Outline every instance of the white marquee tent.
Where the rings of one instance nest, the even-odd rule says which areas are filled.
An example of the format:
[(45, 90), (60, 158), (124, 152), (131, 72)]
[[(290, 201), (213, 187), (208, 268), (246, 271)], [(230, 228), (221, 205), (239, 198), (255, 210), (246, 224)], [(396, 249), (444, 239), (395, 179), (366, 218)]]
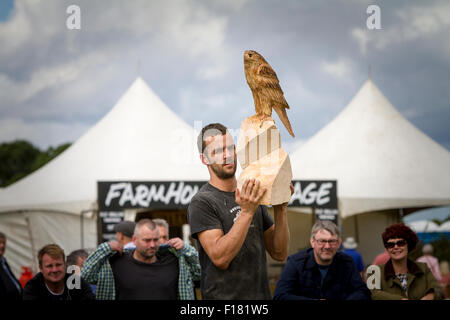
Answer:
[(416, 232), (439, 232), (440, 230), (440, 226), (438, 226), (435, 222), (426, 220), (417, 220), (419, 221), (414, 221), (406, 224), (410, 227), (410, 228)]
[(36, 251), (47, 243), (56, 243), (62, 246), (66, 253), (81, 247), (95, 248), (97, 244), (97, 227), (94, 213), (97, 206), (97, 181), (109, 181), (132, 180), (149, 181), (208, 180), (209, 176), (206, 169), (200, 162), (196, 148), (196, 130), (187, 124), (167, 107), (142, 79), (138, 78), (105, 117), (98, 122), (62, 154), (40, 169), (14, 184), (0, 191), (0, 231), (6, 233), (8, 238), (6, 256), (16, 275), (20, 274), (20, 266), (32, 266), (36, 272)]
[(438, 231), (439, 232), (450, 232), (450, 221), (448, 221), (443, 223), (439, 226)]
[(416, 128), (401, 115), (384, 96), (371, 80), (368, 79), (346, 108), (333, 120), (290, 155), (295, 180), (337, 180), (338, 202), (344, 236), (356, 236), (360, 243), (360, 249), (366, 251), (368, 257), (372, 258), (375, 254), (383, 251), (380, 235), (386, 226), (396, 221), (399, 209), (410, 209), (446, 205), (450, 205), (450, 153)]
[(415, 232), (429, 233), (430, 232), (450, 232), (450, 221), (445, 222), (438, 226), (435, 222), (427, 220), (419, 220), (417, 221), (413, 221), (406, 224), (411, 227)]

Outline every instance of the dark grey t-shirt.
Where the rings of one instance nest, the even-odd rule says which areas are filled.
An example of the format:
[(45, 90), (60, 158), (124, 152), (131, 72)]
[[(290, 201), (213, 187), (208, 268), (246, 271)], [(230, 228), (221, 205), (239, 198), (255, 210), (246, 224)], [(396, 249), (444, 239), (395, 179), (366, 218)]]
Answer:
[[(199, 257), (202, 269), (201, 286), (203, 299), (271, 299), (267, 276), (266, 259), (264, 240), (264, 232), (273, 225), (273, 220), (265, 206), (260, 206), (255, 213), (246, 238), (241, 249), (226, 270), (221, 270), (214, 265), (198, 241)], [(235, 203), (235, 193), (222, 191), (206, 183), (193, 198), (188, 209), (188, 219), (193, 237), (198, 240), (197, 233), (212, 229), (222, 229), (225, 234), (229, 232), (241, 211), (240, 206)]]

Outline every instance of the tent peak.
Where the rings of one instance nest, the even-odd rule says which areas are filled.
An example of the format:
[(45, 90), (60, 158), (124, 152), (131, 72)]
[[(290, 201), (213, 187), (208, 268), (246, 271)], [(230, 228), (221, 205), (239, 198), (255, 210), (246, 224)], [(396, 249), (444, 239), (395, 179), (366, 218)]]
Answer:
[(394, 107), (377, 87), (371, 79), (367, 79), (358, 92), (341, 112), (325, 126), (295, 151), (291, 154), (291, 160), (294, 179), (303, 180), (337, 180), (341, 217), (347, 217), (362, 212), (382, 210), (393, 208), (407, 208), (443, 205), (449, 204), (450, 173), (445, 168), (450, 167), (450, 153), (414, 126)]
[(144, 104), (163, 107), (168, 109), (168, 107), (161, 101), (159, 97), (142, 77), (138, 76), (122, 96), (120, 100), (124, 99), (127, 101), (119, 104), (125, 105), (123, 104), (132, 106), (136, 104), (140, 105)]
[(148, 87), (148, 85), (145, 81), (141, 76), (138, 76), (133, 82), (131, 86), (130, 87), (136, 86), (139, 85), (143, 85)]
[(348, 108), (353, 105), (362, 106), (366, 107), (371, 106), (376, 110), (384, 109), (388, 109), (394, 112), (398, 112), (384, 95), (381, 91), (376, 85), (370, 77), (364, 83), (358, 92), (353, 98), (347, 107)]

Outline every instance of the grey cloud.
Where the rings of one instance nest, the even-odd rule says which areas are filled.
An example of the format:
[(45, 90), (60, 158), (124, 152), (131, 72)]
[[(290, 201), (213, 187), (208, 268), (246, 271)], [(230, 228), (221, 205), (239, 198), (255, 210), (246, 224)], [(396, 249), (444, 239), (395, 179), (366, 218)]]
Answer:
[[(450, 41), (446, 16), (439, 16), (438, 29), (426, 28), (421, 25), (417, 9), (425, 7), (427, 16), (437, 15), (436, 10), (447, 5), (441, 1), (383, 1), (377, 1), (381, 8), (383, 30), (368, 31), (365, 27), (367, 15), (365, 11), (370, 1), (146, 1), (77, 1), (82, 9), (82, 31), (65, 30), (65, 9), (72, 1), (46, 1), (32, 3), (24, 2), (17, 6), (16, 21), (0, 24), (0, 39), (12, 43), (11, 49), (0, 53), (0, 86), (4, 91), (0, 104), (1, 119), (22, 119), (24, 124), (50, 121), (63, 124), (57, 131), (77, 122), (78, 128), (91, 126), (107, 112), (137, 76), (137, 64), (141, 61), (141, 75), (162, 100), (192, 126), (197, 119), (205, 123), (220, 121), (233, 128), (238, 128), (243, 118), (253, 113), (253, 100), (243, 74), (242, 56), (244, 49), (255, 49), (264, 55), (276, 71), (290, 108), (288, 112), (298, 140), (291, 140), (284, 128), (279, 130), (290, 146), (308, 139), (341, 111), (357, 92), (368, 76), (367, 68), (371, 63), (373, 80), (395, 107), (416, 126), (438, 142), (450, 149), (448, 122), (450, 118), (449, 94), (446, 86), (450, 79)], [(408, 19), (401, 15), (414, 14), (415, 30), (421, 31), (421, 36), (408, 36)], [(366, 52), (362, 51), (353, 30), (361, 30), (361, 36), (367, 38)], [(55, 138), (43, 133), (38, 135), (40, 145), (54, 144)], [(399, 29), (403, 36), (400, 40), (394, 36)], [(20, 29), (16, 36), (11, 25)], [(70, 136), (60, 133), (61, 140)], [(33, 126), (40, 131), (42, 126)]]

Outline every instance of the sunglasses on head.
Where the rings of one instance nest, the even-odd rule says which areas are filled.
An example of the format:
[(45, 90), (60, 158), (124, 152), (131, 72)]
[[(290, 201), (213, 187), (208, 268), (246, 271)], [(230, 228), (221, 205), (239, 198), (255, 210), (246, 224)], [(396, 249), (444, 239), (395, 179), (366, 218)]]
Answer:
[(393, 248), (397, 245), (398, 247), (402, 247), (406, 245), (408, 243), (404, 240), (399, 240), (395, 242), (387, 242), (385, 243), (385, 247), (389, 249)]

